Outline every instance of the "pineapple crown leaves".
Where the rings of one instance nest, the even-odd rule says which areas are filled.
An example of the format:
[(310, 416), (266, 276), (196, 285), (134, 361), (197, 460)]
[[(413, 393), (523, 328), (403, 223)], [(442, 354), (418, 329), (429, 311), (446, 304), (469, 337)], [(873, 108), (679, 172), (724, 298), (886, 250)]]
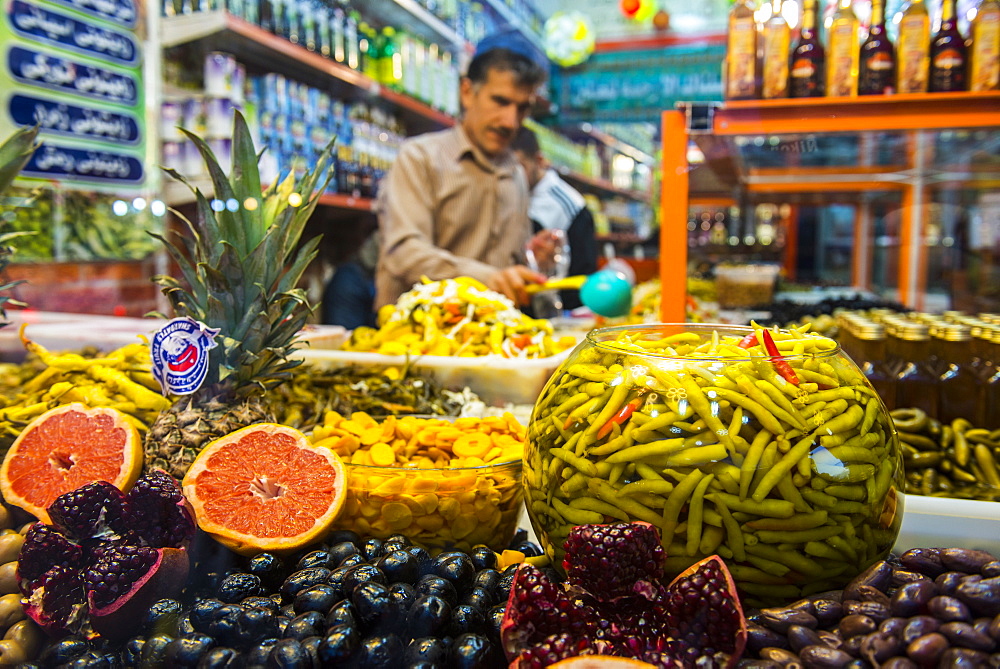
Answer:
[(332, 143), (322, 153), (315, 168), (296, 183), (294, 174), (262, 191), (258, 166), (259, 158), (243, 116), (237, 111), (234, 118), (232, 175), (227, 177), (210, 148), (200, 137), (184, 131), (199, 150), (211, 176), (216, 200), (241, 203), (234, 212), (225, 207), (213, 208), (203, 193), (174, 170), (165, 171), (191, 188), (196, 199), (198, 225), (182, 216), (188, 235), (175, 234), (172, 240), (154, 233), (180, 269), (181, 278), (158, 274), (154, 279), (178, 316), (189, 316), (221, 331), (217, 347), (209, 352), (210, 364), (207, 386), (222, 382), (236, 392), (272, 387), (289, 376), (300, 362), (288, 358), (297, 347), (292, 341), (314, 309), (303, 290), (296, 287), (306, 268), (318, 254), (319, 236), (298, 245), (306, 224), (330, 178)]
[[(5, 205), (3, 198), (8, 189), (40, 144), (35, 142), (39, 133), (39, 127), (21, 127), (0, 145), (0, 205)], [(14, 238), (36, 234), (31, 231), (2, 231), (0, 235), (0, 271), (5, 269), (15, 249), (10, 243)], [(5, 307), (8, 305), (25, 306), (25, 304), (8, 296), (7, 292), (25, 281), (17, 280), (0, 284), (0, 328), (8, 324)], [(0, 225), (6, 224), (6, 214), (6, 205), (0, 210)]]

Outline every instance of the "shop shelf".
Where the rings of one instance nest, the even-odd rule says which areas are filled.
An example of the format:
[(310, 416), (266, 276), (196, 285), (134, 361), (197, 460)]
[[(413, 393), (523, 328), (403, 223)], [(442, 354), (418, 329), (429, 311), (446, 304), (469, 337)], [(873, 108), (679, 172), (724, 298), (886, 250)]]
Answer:
[[(348, 211), (371, 212), (375, 201), (370, 199), (337, 193), (325, 193), (319, 197), (319, 206)], [(171, 206), (178, 206), (194, 202), (194, 197), (190, 190), (182, 183), (172, 180), (168, 180), (163, 183), (162, 196), (165, 202)], [(206, 178), (192, 182), (204, 193), (210, 195), (212, 191), (211, 182)]]
[(518, 17), (514, 13), (508, 6), (504, 0), (483, 0), (483, 4), (489, 7), (499, 15), (503, 21), (520, 32), (537, 48), (543, 53), (545, 52), (541, 37), (537, 34)]
[(457, 52), (472, 50), (472, 46), (460, 35), (442, 20), (430, 12), (414, 0), (366, 0), (364, 7), (366, 13), (378, 18), (380, 23), (405, 28), (406, 32), (428, 41), (442, 43)]
[(591, 191), (598, 191), (599, 194), (617, 196), (632, 200), (649, 203), (650, 197), (649, 193), (619, 188), (609, 181), (584, 175), (561, 167), (555, 167), (560, 175), (568, 182), (582, 190)]
[(282, 38), (222, 10), (216, 10), (194, 14), (166, 17), (161, 22), (161, 43), (167, 48), (211, 38), (211, 48), (233, 54), (240, 62), (269, 71), (278, 72), (310, 82), (329, 86), (331, 78), (345, 98), (353, 99), (380, 98), (398, 111), (412, 130), (422, 131), (451, 126), (456, 122), (454, 118), (414, 98), (387, 88), (364, 74)]

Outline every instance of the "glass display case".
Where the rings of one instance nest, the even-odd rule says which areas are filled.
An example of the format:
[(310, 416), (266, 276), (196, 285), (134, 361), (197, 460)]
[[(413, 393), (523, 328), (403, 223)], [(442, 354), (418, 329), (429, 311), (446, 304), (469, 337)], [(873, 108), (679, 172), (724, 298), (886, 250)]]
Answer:
[[(827, 98), (741, 101), (717, 105), (685, 105), (663, 114), (664, 178), (662, 209), (661, 266), (665, 286), (690, 265), (727, 260), (777, 262), (788, 280), (808, 284), (847, 286), (872, 292), (919, 310), (957, 309), (971, 312), (1000, 311), (1000, 96), (999, 92), (876, 96), (837, 100)], [(683, 309), (664, 297), (664, 311)], [(666, 322), (678, 314), (663, 313)]]

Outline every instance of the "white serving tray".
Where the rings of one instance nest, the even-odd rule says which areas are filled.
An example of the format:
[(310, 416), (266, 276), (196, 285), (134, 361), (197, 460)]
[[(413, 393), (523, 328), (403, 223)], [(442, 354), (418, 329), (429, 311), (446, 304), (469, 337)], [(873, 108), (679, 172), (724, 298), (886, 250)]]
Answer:
[(904, 502), (904, 510), (901, 530), (893, 550), (897, 553), (916, 547), (955, 547), (985, 550), (1000, 558), (1000, 502), (990, 501), (980, 501), (906, 494)]

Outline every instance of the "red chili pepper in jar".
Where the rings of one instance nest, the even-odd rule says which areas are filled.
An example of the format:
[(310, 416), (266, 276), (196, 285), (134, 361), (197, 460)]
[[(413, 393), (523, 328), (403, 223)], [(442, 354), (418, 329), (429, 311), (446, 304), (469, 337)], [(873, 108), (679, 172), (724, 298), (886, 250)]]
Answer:
[(762, 330), (765, 348), (767, 352), (771, 356), (770, 360), (776, 371), (787, 381), (797, 386), (800, 382), (794, 370), (788, 362), (782, 358), (780, 353), (769, 331), (765, 329)]
[(629, 419), (634, 412), (642, 404), (642, 397), (640, 396), (628, 402), (598, 430), (597, 439), (601, 439), (609, 435), (615, 425), (621, 425)]
[(759, 342), (757, 338), (756, 333), (752, 332), (741, 339), (737, 346), (742, 349), (748, 349), (759, 345)]

